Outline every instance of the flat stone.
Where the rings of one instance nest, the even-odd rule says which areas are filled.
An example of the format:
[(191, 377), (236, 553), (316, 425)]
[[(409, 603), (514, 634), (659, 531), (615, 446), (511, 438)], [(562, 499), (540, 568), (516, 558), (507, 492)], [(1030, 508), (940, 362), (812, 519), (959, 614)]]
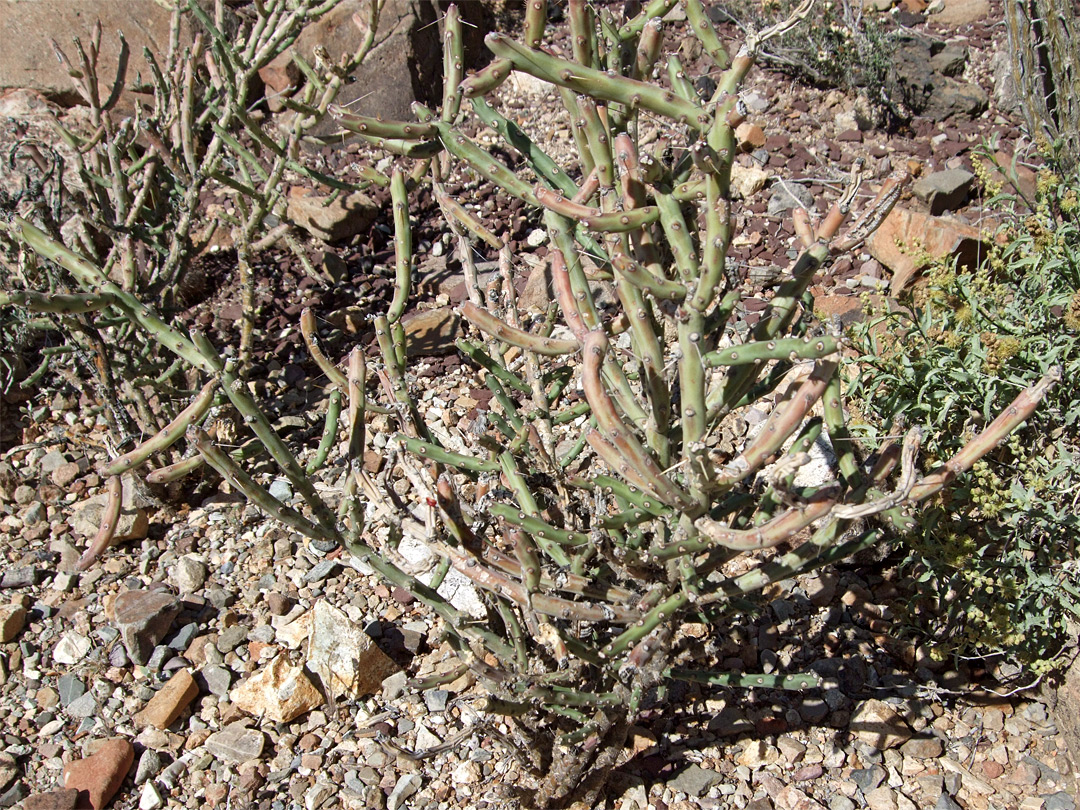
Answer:
[(72, 788), (35, 794), (26, 797), (22, 803), (23, 810), (75, 810), (79, 794), (77, 789)]
[(897, 747), (911, 738), (912, 732), (906, 723), (891, 706), (879, 700), (871, 699), (860, 704), (852, 715), (849, 728), (857, 739), (878, 750)]
[(864, 793), (864, 798), (869, 810), (897, 810), (897, 803), (896, 794), (890, 787), (878, 787)]
[(300, 668), (291, 666), (284, 656), (278, 656), (264, 668), (230, 691), (230, 700), (238, 708), (258, 717), (265, 717), (278, 722), (287, 722), (323, 704), (323, 697)]
[(265, 735), (257, 729), (250, 729), (236, 722), (209, 736), (204, 743), (207, 750), (218, 759), (228, 763), (240, 763), (259, 758), (263, 751), (265, 744)]
[(26, 609), (20, 605), (14, 604), (0, 605), (0, 643), (7, 643), (13, 640), (22, 630), (25, 625), (27, 613)]
[[(115, 545), (127, 541), (144, 539), (148, 533), (149, 522), (146, 510), (133, 505), (134, 487), (124, 484), (121, 505), (121, 513), (111, 543)], [(73, 533), (86, 538), (93, 538), (98, 532), (108, 496), (101, 494), (89, 499), (77, 507), (69, 520)]]
[(991, 4), (989, 0), (942, 0), (940, 7), (932, 16), (933, 21), (946, 25), (960, 27), (987, 18), (991, 13)]
[(770, 216), (777, 216), (795, 208), (802, 208), (810, 212), (815, 211), (815, 201), (812, 195), (806, 187), (797, 182), (792, 181), (776, 182), (772, 187), (772, 193), (769, 200), (767, 211)]
[(81, 792), (86, 790), (90, 806), (95, 810), (100, 810), (106, 806), (119, 789), (134, 761), (134, 747), (124, 738), (111, 738), (102, 742), (94, 754), (84, 759), (73, 761), (62, 769), (65, 788), (74, 788)]
[(322, 680), (324, 688), (336, 697), (346, 694), (355, 697), (362, 697), (379, 692), (385, 679), (400, 670), (395, 662), (382, 652), (369, 636), (341, 611), (321, 599), (312, 609), (312, 627), (306, 665)]
[(1041, 797), (1045, 802), (1044, 806), (1045, 810), (1075, 810), (1076, 803), (1073, 797), (1068, 793), (1064, 791), (1060, 791), (1052, 794), (1043, 794)]
[(248, 628), (242, 625), (233, 625), (220, 633), (215, 645), (219, 652), (226, 654), (232, 651), (237, 647), (244, 643), (248, 636), (249, 632)]
[(199, 671), (205, 681), (208, 689), (211, 693), (219, 697), (223, 697), (228, 694), (232, 681), (232, 672), (227, 668), (217, 664), (211, 664), (204, 667)]
[(346, 240), (370, 227), (378, 212), (378, 207), (368, 195), (358, 192), (340, 195), (331, 201), (331, 197), (319, 195), (304, 187), (294, 187), (288, 196), (287, 216), (297, 225), (321, 240), (332, 243)]
[(931, 215), (935, 216), (961, 208), (966, 203), (975, 178), (974, 174), (962, 169), (951, 169), (932, 173), (920, 178), (912, 187), (912, 193), (929, 205)]
[(67, 706), (72, 702), (82, 696), (87, 690), (85, 683), (77, 677), (71, 674), (65, 673), (58, 678), (57, 685), (57, 693), (59, 702), (61, 706)]
[(679, 772), (673, 779), (669, 780), (668, 785), (671, 789), (683, 792), (690, 796), (703, 796), (714, 785), (724, 780), (724, 776), (717, 771), (704, 768), (696, 764), (692, 764)]
[(856, 769), (851, 772), (851, 778), (857, 787), (865, 793), (879, 786), (885, 778), (886, 774), (885, 770), (879, 766), (874, 766), (869, 768)]
[[(124, 30), (129, 61), (120, 99), (120, 109), (131, 110), (138, 99), (146, 100), (146, 95), (125, 88), (133, 86), (137, 74), (147, 77), (152, 74), (143, 53), (145, 49), (159, 56), (167, 53), (170, 31), (171, 11), (154, 0), (126, 0), (121, 4), (99, 0), (84, 0), (74, 3), (69, 0), (35, 0), (33, 13), (29, 13), (18, 3), (0, 3), (0, 41), (19, 44), (19, 48), (6, 48), (0, 63), (0, 92), (12, 87), (32, 89), (51, 100), (67, 106), (83, 103), (66, 68), (55, 58), (50, 40), (55, 39), (74, 64), (78, 64), (78, 53), (71, 41), (76, 35), (86, 44), (92, 40), (93, 25), (100, 20), (103, 33), (100, 43), (98, 89), (101, 100), (108, 98), (121, 50), (117, 30)], [(191, 41), (192, 31), (190, 14), (181, 17), (181, 46)], [(62, 461), (67, 459), (58, 451), (53, 451), (45, 457), (59, 456)]]
[(189, 669), (179, 669), (161, 689), (157, 691), (144, 708), (133, 717), (137, 726), (142, 727), (150, 726), (160, 729), (165, 729), (172, 725), (192, 701), (198, 696), (199, 688)]
[(95, 697), (92, 693), (88, 692), (71, 701), (65, 708), (65, 713), (72, 717), (83, 719), (93, 717), (97, 715), (99, 711), (99, 705)]
[(0, 588), (24, 588), (31, 587), (39, 583), (45, 574), (39, 569), (33, 566), (23, 566), (18, 568), (6, 570), (0, 578)]
[(404, 318), (402, 322), (406, 335), (406, 352), (409, 357), (440, 356), (456, 351), (455, 343), (459, 331), (460, 319), (453, 307), (438, 307), (433, 309), (418, 311)]
[(312, 584), (319, 583), (331, 576), (340, 567), (340, 563), (336, 560), (328, 559), (324, 559), (311, 568), (304, 576), (305, 583)]
[(942, 741), (935, 737), (915, 737), (902, 744), (900, 750), (906, 756), (924, 759), (929, 759), (936, 758), (942, 755), (944, 749)]
[(119, 630), (128, 655), (135, 664), (146, 665), (156, 645), (166, 636), (181, 608), (181, 604), (175, 596), (164, 591), (130, 590), (121, 593), (116, 599), (114, 605), (115, 624)]

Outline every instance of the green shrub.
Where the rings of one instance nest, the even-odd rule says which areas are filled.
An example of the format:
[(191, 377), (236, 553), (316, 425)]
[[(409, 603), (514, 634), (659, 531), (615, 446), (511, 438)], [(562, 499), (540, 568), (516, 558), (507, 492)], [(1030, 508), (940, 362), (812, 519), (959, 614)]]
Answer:
[[(893, 60), (896, 32), (871, 15), (864, 14), (861, 4), (843, 0), (835, 3), (831, 0), (816, 7), (814, 21), (777, 39), (759, 58), (760, 63), (790, 73), (799, 79), (816, 85), (858, 93), (883, 123), (906, 119), (909, 102), (902, 87), (896, 83)], [(796, 4), (790, 0), (769, 0), (763, 3), (726, 0), (717, 6), (718, 15), (734, 21), (740, 27), (769, 25), (786, 16)]]
[[(1066, 381), (1080, 378), (1080, 230), (1079, 177), (1064, 178), (1046, 170), (1040, 173), (1035, 212), (1013, 217), (981, 265), (975, 268), (938, 262), (927, 267), (927, 286), (915, 292), (913, 312), (884, 315), (907, 329), (902, 340), (887, 350), (876, 337), (882, 319), (871, 320), (863, 331), (856, 396), (868, 420), (867, 433), (875, 437), (898, 432), (900, 423), (923, 425), (927, 438), (925, 463), (949, 456), (1013, 397), (1031, 375), (1061, 364)], [(1039, 675), (1055, 667), (1067, 645), (1066, 622), (1080, 611), (1076, 505), (1080, 495), (1080, 471), (1076, 469), (1080, 392), (1075, 383), (1057, 387), (1041, 407), (1010, 439), (975, 465), (974, 473), (931, 507), (916, 531), (906, 536), (906, 570), (928, 586), (907, 615), (916, 634), (929, 636), (938, 657), (1003, 659)], [(965, 403), (982, 403), (977, 411)]]

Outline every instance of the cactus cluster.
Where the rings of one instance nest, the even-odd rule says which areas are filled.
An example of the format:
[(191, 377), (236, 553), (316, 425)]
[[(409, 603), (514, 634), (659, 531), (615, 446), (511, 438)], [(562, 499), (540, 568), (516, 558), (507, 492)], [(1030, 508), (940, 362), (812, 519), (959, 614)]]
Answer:
[[(760, 319), (750, 327), (740, 321), (745, 284), (728, 257), (735, 231), (731, 175), (737, 152), (735, 129), (748, 115), (739, 93), (760, 49), (810, 14), (812, 0), (803, 3), (789, 20), (751, 35), (731, 56), (698, 0), (684, 2), (688, 26), (722, 74), (713, 93), (702, 98), (676, 55), (664, 55), (662, 20), (676, 0), (653, 0), (627, 20), (581, 0), (567, 4), (572, 53), (557, 55), (544, 48), (546, 0), (528, 0), (524, 41), (493, 33), (486, 40), (496, 59), (476, 75), (463, 76), (460, 21), (454, 6), (443, 17), (445, 83), (441, 110), (415, 106), (416, 121), (389, 122), (328, 108), (356, 137), (401, 158), (389, 181), (395, 239), (395, 295), (386, 313), (375, 319), (377, 395), (368, 387), (368, 358), (360, 346), (349, 352), (343, 371), (320, 347), (313, 312), (301, 316), (301, 333), (331, 388), (323, 440), (306, 469), (275, 431), (241, 379), (242, 363), (224, 359), (205, 336), (179, 334), (127, 288), (29, 222), (17, 219), (9, 231), (33, 251), (67, 269), (84, 291), (69, 301), (11, 292), (10, 304), (116, 312), (201, 375), (206, 386), (162, 432), (108, 467), (114, 477), (184, 436), (202, 459), (268, 514), (327, 549), (340, 544), (393, 583), (409, 590), (444, 620), (449, 641), (490, 695), (486, 705), (555, 744), (535, 747), (538, 807), (595, 796), (635, 717), (654, 691), (670, 679), (790, 688), (813, 686), (813, 675), (743, 676), (699, 671), (680, 655), (678, 627), (692, 615), (718, 624), (768, 585), (846, 557), (913, 523), (913, 508), (967, 470), (1033, 412), (1053, 377), (1036, 382), (955, 456), (925, 475), (919, 474), (917, 430), (864, 466), (845, 425), (840, 336), (817, 329), (808, 292), (814, 274), (861, 244), (886, 217), (907, 179), (898, 173), (864, 196), (858, 168), (824, 218), (800, 209), (792, 214), (798, 254), (770, 291)], [(450, 229), (459, 237), (469, 296), (461, 315), (477, 331), (458, 348), (481, 368), (496, 405), (470, 446), (450, 445), (422, 417), (409, 371), (403, 318), (413, 284), (414, 262), (408, 196), (419, 183), (430, 183)], [(479, 176), (527, 206), (547, 230), (554, 302), (546, 319), (533, 322), (518, 311), (508, 245), (444, 188), (447, 176), (460, 170)], [(488, 101), (514, 70), (556, 86), (572, 125), (576, 161), (559, 163)], [(199, 425), (214, 397), (227, 397), (305, 504), (295, 509), (276, 499)], [(365, 416), (378, 410), (400, 426), (388, 468), (405, 472), (413, 498), (404, 500), (364, 470)], [(365, 527), (365, 520), (391, 524), (391, 540), (409, 534), (442, 560), (427, 584), (408, 575)], [(715, 437), (748, 406), (776, 399), (761, 430), (733, 454), (719, 451)], [(451, 568), (468, 578), (488, 599), (486, 622), (464, 615), (438, 593), (440, 582)], [(336, 505), (311, 483), (341, 434), (346, 476)], [(802, 487), (796, 477), (814, 445), (826, 445), (835, 461), (833, 479)], [(479, 247), (498, 254), (502, 284), (482, 289), (470, 255)], [(466, 134), (473, 119), (499, 133), (515, 162), (510, 166)], [(644, 152), (640, 133), (657, 118), (667, 121), (671, 154)], [(724, 566), (740, 555), (753, 555), (747, 571), (729, 577)], [(151, 472), (154, 481), (191, 470), (197, 460)], [(599, 283), (613, 287), (617, 304), (601, 307), (595, 292)]]

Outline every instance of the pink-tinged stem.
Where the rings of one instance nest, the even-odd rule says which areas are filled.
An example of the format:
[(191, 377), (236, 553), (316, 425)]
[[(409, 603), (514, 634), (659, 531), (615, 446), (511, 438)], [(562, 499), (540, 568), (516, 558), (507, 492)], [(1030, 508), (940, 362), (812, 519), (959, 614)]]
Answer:
[(88, 569), (103, 551), (109, 547), (115, 535), (118, 525), (121, 511), (122, 497), (122, 480), (120, 475), (113, 475), (106, 481), (106, 490), (108, 497), (97, 534), (76, 565), (76, 571), (84, 571)]

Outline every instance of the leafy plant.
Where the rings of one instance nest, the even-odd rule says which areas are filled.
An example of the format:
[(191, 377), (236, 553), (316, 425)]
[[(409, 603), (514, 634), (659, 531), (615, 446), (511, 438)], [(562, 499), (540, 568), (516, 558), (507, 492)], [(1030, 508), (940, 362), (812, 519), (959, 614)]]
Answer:
[[(1031, 375), (1061, 365), (1067, 380), (1080, 375), (1080, 180), (1044, 170), (1040, 175), (1034, 212), (1015, 214), (1012, 225), (1004, 226), (985, 260), (978, 267), (956, 266), (942, 259), (927, 268), (927, 285), (915, 294), (914, 309), (870, 321), (863, 333), (854, 396), (870, 425), (867, 436), (887, 435), (905, 424), (924, 427), (928, 460), (948, 456), (979, 430)], [(926, 592), (949, 595), (942, 603), (919, 598), (908, 615), (913, 629), (930, 639), (937, 657), (990, 658), (1041, 676), (1059, 664), (1070, 640), (1065, 626), (1080, 613), (1080, 576), (1076, 545), (1080, 476), (1076, 471), (1080, 401), (1076, 386), (1062, 386), (1049, 395), (1045, 405), (1003, 443), (974, 466), (972, 476), (932, 504), (908, 540), (907, 568), (914, 577), (934, 585)], [(1004, 207), (1010, 199), (1001, 194), (996, 201)], [(887, 339), (877, 331), (888, 322)]]
[[(858, 93), (869, 106), (868, 112), (894, 122), (911, 118), (906, 109), (910, 104), (903, 87), (896, 83), (893, 56), (896, 46), (896, 33), (874, 15), (866, 14), (862, 5), (845, 0), (828, 0), (816, 8), (814, 21), (769, 43), (758, 57), (760, 62), (820, 87), (836, 88)], [(744, 30), (765, 26), (787, 16), (796, 4), (790, 0), (774, 0), (765, 3), (724, 1), (714, 6), (714, 15), (732, 21)]]

